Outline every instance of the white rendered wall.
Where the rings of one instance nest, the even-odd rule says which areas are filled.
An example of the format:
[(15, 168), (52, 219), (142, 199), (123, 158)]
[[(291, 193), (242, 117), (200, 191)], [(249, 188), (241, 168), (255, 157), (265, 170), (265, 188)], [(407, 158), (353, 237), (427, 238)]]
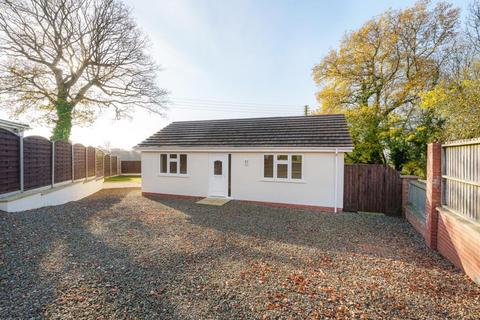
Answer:
[[(319, 206), (335, 208), (335, 161), (337, 161), (337, 185), (336, 206), (341, 209), (343, 205), (343, 187), (344, 157), (343, 153), (338, 153), (337, 159), (334, 153), (303, 153), (303, 180), (298, 182), (264, 181), (263, 176), (263, 153), (232, 153), (231, 178), (232, 199)], [(188, 173), (186, 177), (166, 176), (159, 174), (159, 160), (160, 152), (142, 152), (142, 192), (197, 196), (207, 196), (209, 184), (209, 154), (204, 152), (198, 153), (178, 152), (188, 154), (187, 159)], [(245, 165), (245, 160), (248, 160), (248, 166)]]
[(0, 202), (0, 210), (8, 212), (16, 212), (34, 209), (49, 206), (59, 205), (67, 203), (67, 202), (76, 201), (97, 192), (102, 189), (104, 179), (94, 179), (83, 182), (85, 181), (68, 184), (52, 189), (48, 189), (27, 195), (20, 196), (16, 199), (12, 197), (13, 200), (2, 202)]
[[(239, 200), (248, 200), (279, 203), (319, 206), (335, 208), (335, 160), (337, 162), (337, 183), (336, 208), (343, 208), (343, 172), (344, 164), (343, 153), (338, 153), (337, 161), (335, 158), (335, 153), (303, 153), (303, 164), (302, 181), (296, 182), (268, 181), (263, 178), (263, 153), (232, 153), (232, 198)], [(245, 165), (245, 160), (248, 160), (248, 166)]]
[[(209, 160), (208, 153), (187, 153), (187, 176), (170, 176), (160, 174), (159, 159), (161, 153), (151, 152), (142, 152), (142, 192), (151, 193), (160, 193), (193, 196), (207, 196), (209, 183)], [(187, 152), (178, 152), (182, 154)]]

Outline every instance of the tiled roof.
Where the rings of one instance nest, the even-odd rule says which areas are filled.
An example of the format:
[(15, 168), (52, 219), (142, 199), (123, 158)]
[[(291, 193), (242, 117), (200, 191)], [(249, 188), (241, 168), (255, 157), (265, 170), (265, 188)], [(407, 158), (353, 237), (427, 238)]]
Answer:
[(353, 147), (344, 114), (331, 115), (256, 118), (173, 122), (138, 145), (139, 147), (257, 147)]

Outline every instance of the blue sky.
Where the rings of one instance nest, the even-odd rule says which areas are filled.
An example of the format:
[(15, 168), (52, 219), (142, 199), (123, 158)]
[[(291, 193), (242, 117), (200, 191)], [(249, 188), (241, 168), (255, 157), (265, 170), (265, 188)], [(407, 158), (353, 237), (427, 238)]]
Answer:
[[(149, 36), (152, 44), (151, 54), (163, 69), (159, 76), (159, 85), (169, 91), (171, 99), (192, 99), (182, 101), (182, 105), (171, 105), (165, 117), (136, 112), (131, 119), (114, 121), (111, 114), (105, 112), (95, 124), (88, 127), (74, 128), (72, 135), (73, 141), (96, 145), (109, 141), (113, 146), (129, 148), (172, 121), (221, 118), (287, 115), (302, 115), (302, 105), (318, 106), (314, 96), (316, 88), (311, 76), (311, 68), (331, 49), (336, 48), (344, 33), (356, 29), (369, 19), (391, 8), (402, 8), (412, 5), (415, 1), (395, 1), (375, 0), (351, 1), (237, 0), (165, 0), (159, 1), (127, 0), (141, 29)], [(37, 128), (31, 133), (49, 135), (49, 128)], [(466, 9), (469, 1), (450, 1), (456, 6)], [(222, 101), (210, 103), (198, 100), (209, 100)], [(269, 104), (268, 106), (242, 104)], [(233, 102), (228, 106), (223, 101)]]

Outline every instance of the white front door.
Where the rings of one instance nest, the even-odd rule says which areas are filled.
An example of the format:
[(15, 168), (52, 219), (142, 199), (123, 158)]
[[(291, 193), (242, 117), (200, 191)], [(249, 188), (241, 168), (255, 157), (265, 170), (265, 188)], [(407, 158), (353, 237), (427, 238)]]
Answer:
[(209, 196), (226, 197), (228, 196), (228, 154), (209, 154)]

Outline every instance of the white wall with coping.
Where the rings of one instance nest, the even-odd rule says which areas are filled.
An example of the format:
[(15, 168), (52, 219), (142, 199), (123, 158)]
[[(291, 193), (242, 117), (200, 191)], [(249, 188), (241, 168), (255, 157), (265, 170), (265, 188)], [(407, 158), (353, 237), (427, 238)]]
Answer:
[(102, 189), (104, 179), (93, 179), (66, 185), (52, 189), (48, 189), (30, 194), (26, 195), (19, 194), (18, 198), (12, 197), (12, 200), (6, 201), (6, 198), (2, 201), (0, 198), (0, 210), (8, 212), (16, 212), (40, 208), (47, 206), (52, 206), (64, 204), (72, 201), (76, 201), (97, 192)]
[[(334, 208), (336, 199), (336, 208), (343, 209), (344, 153), (339, 152), (336, 156), (335, 152), (300, 152), (290, 151), (286, 152), (274, 151), (278, 154), (303, 154), (303, 164), (302, 181), (291, 182), (281, 181), (266, 181), (263, 177), (263, 156), (269, 152), (230, 152), (232, 156), (231, 190), (233, 199), (303, 205), (308, 205)], [(187, 176), (166, 176), (159, 173), (159, 162), (160, 152), (142, 152), (142, 192), (151, 193), (160, 193), (203, 197), (208, 195), (209, 181), (209, 152), (183, 152), (179, 150), (174, 152), (187, 154)], [(248, 165), (245, 165), (245, 160), (248, 160)], [(337, 193), (335, 197), (335, 184)]]

